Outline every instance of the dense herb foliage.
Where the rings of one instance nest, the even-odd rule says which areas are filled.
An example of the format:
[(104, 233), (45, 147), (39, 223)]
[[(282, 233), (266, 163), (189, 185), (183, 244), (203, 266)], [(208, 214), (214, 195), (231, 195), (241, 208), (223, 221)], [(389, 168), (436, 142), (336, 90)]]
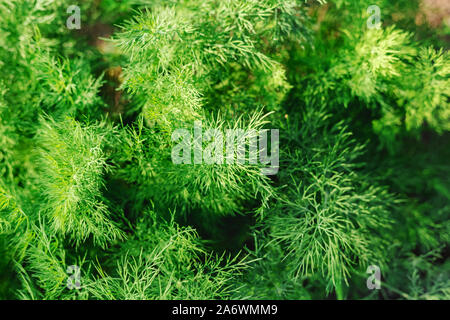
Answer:
[[(341, 0), (329, 1), (277, 0), (167, 0), (79, 1), (81, 29), (70, 30), (66, 25), (72, 0), (0, 0), (0, 237), (0, 299), (450, 299), (450, 143), (450, 57), (448, 53), (449, 15), (436, 1)], [(275, 175), (262, 175), (263, 163), (201, 163), (179, 164), (173, 163), (174, 132), (180, 128), (195, 136), (194, 123), (202, 123), (202, 131), (224, 132), (228, 129), (243, 130), (245, 140), (256, 138), (255, 133), (267, 129), (279, 129), (279, 167)], [(372, 291), (367, 285), (368, 266), (381, 268), (381, 289)], [(367, 21), (373, 18), (367, 8), (376, 4), (381, 10), (381, 27), (372, 29)], [(200, 143), (194, 139), (188, 143), (189, 150)], [(209, 148), (204, 140), (199, 147)]]

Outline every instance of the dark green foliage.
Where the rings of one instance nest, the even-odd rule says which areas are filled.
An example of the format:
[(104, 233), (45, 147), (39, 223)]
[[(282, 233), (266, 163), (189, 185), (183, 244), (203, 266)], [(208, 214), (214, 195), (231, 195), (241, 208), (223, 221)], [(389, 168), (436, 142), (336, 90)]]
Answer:
[[(448, 259), (450, 236), (450, 176), (449, 149), (450, 111), (450, 62), (448, 52), (448, 25), (427, 21), (426, 1), (340, 1), (260, 0), (80, 1), (81, 31), (66, 28), (68, 0), (0, 0), (0, 259), (0, 299), (406, 299), (450, 299), (450, 267)], [(263, 163), (173, 163), (172, 155), (181, 138), (172, 135), (179, 128), (195, 137), (181, 145), (192, 151), (197, 147), (207, 149), (229, 129), (242, 129), (248, 142), (261, 130), (279, 129), (280, 166), (276, 175), (262, 175)], [(382, 277), (381, 290), (367, 289), (367, 266), (379, 265)], [(367, 28), (367, 8), (375, 3), (381, 10), (381, 28)], [(201, 122), (202, 130), (217, 129), (213, 136), (199, 142), (193, 127)], [(80, 270), (80, 288), (73, 287), (76, 276), (74, 266)]]
[(301, 136), (301, 141), (294, 138), (290, 145), (299, 145), (298, 149), (285, 155), (287, 179), (291, 179), (291, 187), (287, 192), (285, 199), (280, 199), (279, 205), (274, 208), (274, 212), (268, 215), (267, 221), (269, 237), (286, 249), (285, 259), (288, 263), (291, 271), (291, 276), (295, 279), (320, 273), (329, 283), (328, 289), (345, 283), (353, 268), (368, 266), (373, 260), (382, 267), (384, 255), (380, 249), (384, 246), (383, 239), (391, 226), (391, 216), (395, 202), (394, 198), (386, 189), (378, 186), (375, 179), (357, 170), (365, 164), (356, 162), (363, 148), (350, 138), (350, 134), (340, 122), (328, 129), (322, 126), (327, 122), (327, 116), (320, 112), (312, 112), (305, 115), (301, 123), (293, 126), (293, 130)]
[(97, 270), (101, 276), (87, 286), (87, 290), (94, 298), (107, 299), (224, 299), (228, 297), (233, 289), (230, 284), (233, 278), (239, 275), (246, 266), (245, 262), (218, 256), (207, 252), (204, 246), (195, 231), (189, 227), (181, 227), (173, 221), (174, 215), (169, 216), (168, 221), (158, 218), (156, 213), (152, 211), (146, 211), (137, 223), (134, 236), (122, 245), (116, 256), (117, 265), (112, 276), (105, 275), (102, 269)]

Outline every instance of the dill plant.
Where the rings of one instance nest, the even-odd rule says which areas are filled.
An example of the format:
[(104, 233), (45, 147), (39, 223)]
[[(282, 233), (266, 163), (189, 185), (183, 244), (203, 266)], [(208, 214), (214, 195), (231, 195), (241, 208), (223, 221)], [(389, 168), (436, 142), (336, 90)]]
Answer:
[[(448, 132), (449, 128), (449, 55), (444, 35), (449, 26), (415, 25), (415, 16), (421, 8), (420, 1), (376, 1), (382, 12), (381, 29), (367, 29), (368, 9), (372, 1), (229, 0), (119, 1), (80, 1), (82, 30), (67, 30), (69, 0), (0, 0), (0, 235), (0, 299), (346, 299), (449, 299), (449, 268), (448, 258), (450, 201)], [(276, 176), (261, 175), (261, 164), (174, 164), (171, 158), (173, 132), (181, 128), (191, 132), (199, 120), (204, 130), (240, 129), (250, 134), (273, 127), (280, 130), (280, 167)], [(382, 273), (382, 289), (371, 291), (366, 286), (367, 266), (378, 265)], [(80, 289), (69, 288), (71, 265), (81, 268)], [(191, 139), (191, 151), (199, 142)]]

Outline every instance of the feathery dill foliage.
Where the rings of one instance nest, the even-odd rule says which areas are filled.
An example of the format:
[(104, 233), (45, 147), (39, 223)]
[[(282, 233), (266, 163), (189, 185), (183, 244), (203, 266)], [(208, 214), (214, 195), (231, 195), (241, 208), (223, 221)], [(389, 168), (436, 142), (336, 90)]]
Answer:
[(95, 243), (105, 245), (113, 240), (122, 238), (122, 233), (111, 219), (109, 210), (102, 192), (104, 185), (103, 175), (108, 169), (104, 153), (102, 149), (105, 134), (100, 126), (90, 126), (84, 127), (73, 119), (69, 118), (59, 123), (52, 121), (43, 122), (37, 136), (38, 144), (42, 146), (41, 156), (42, 164), (42, 172), (40, 176), (40, 182), (46, 202), (42, 209), (50, 221), (52, 230), (67, 235), (79, 244), (92, 236)]
[[(376, 1), (381, 10), (382, 28), (367, 29), (367, 9), (374, 1), (227, 0), (115, 1), (80, 1), (82, 30), (67, 30), (69, 0), (0, 0), (0, 235), (0, 299), (364, 299), (369, 298), (448, 299), (450, 295), (450, 267), (448, 257), (450, 234), (449, 132), (450, 126), (450, 65), (445, 22), (416, 25), (420, 17), (427, 17), (420, 0)], [(262, 130), (274, 128), (280, 131), (280, 169), (275, 177), (261, 174), (262, 164), (193, 163), (195, 147), (206, 150), (230, 129), (243, 130), (247, 142)], [(192, 137), (182, 145), (192, 152), (191, 164), (174, 164), (171, 155), (180, 142), (171, 138), (176, 129), (185, 129)], [(370, 291), (366, 286), (366, 268), (372, 264), (381, 267), (382, 289)], [(80, 266), (80, 289), (70, 289), (71, 266)], [(201, 144), (194, 136), (194, 124), (201, 122), (203, 133), (215, 128), (214, 137), (204, 135)], [(225, 144), (217, 149), (226, 154)]]
[[(129, 61), (124, 71), (124, 79), (121, 87), (134, 95), (148, 123), (156, 122), (163, 127), (178, 127), (180, 122), (192, 120), (201, 115), (201, 108), (222, 108), (223, 104), (250, 110), (258, 105), (265, 105), (269, 108), (274, 109), (280, 107), (272, 101), (264, 101), (290, 87), (285, 79), (283, 66), (269, 54), (279, 48), (281, 44), (289, 39), (293, 39), (297, 42), (305, 42), (309, 33), (304, 23), (306, 19), (299, 2), (293, 1), (228, 1), (187, 1), (175, 7), (157, 7), (142, 12), (122, 25), (121, 30), (113, 39), (114, 43), (125, 53)], [(262, 92), (254, 92), (247, 97), (233, 98), (234, 94), (227, 98), (227, 91), (239, 88), (245, 90), (257, 80), (259, 89), (264, 86), (263, 98), (257, 97)], [(224, 91), (219, 99), (215, 95), (217, 89)], [(256, 76), (254, 80), (247, 79), (249, 71)], [(238, 106), (245, 102), (246, 106)]]
[(226, 299), (233, 290), (230, 281), (246, 267), (246, 262), (206, 252), (208, 251), (193, 228), (179, 226), (174, 220), (174, 215), (169, 215), (167, 220), (162, 219), (153, 211), (145, 211), (142, 216), (136, 224), (134, 236), (124, 243), (117, 254), (117, 265), (112, 275), (108, 275), (98, 266), (98, 272), (100, 276), (87, 286), (87, 290), (93, 297), (103, 299)]
[(294, 279), (321, 275), (326, 281), (329, 292), (334, 286), (339, 291), (354, 269), (363, 268), (375, 260), (380, 266), (384, 266), (384, 259), (382, 250), (384, 234), (391, 227), (390, 206), (395, 203), (394, 199), (385, 188), (379, 186), (369, 175), (357, 171), (365, 164), (357, 162), (365, 149), (355, 141), (346, 127), (340, 122), (328, 128), (323, 125), (327, 123), (327, 115), (320, 111), (309, 111), (304, 115), (303, 122), (293, 124), (292, 130), (299, 133), (301, 140), (296, 136), (292, 137), (291, 145), (300, 146), (284, 155), (287, 179), (292, 179), (291, 188), (267, 216), (268, 237), (285, 248), (285, 260)]
[[(260, 173), (261, 165), (257, 164), (241, 163), (236, 161), (232, 164), (194, 164), (193, 160), (194, 148), (207, 148), (209, 143), (218, 137), (204, 138), (202, 145), (195, 138), (185, 144), (190, 152), (189, 157), (191, 164), (173, 164), (171, 156), (171, 149), (175, 146), (177, 141), (172, 142), (169, 134), (145, 127), (141, 118), (136, 127), (129, 129), (123, 133), (122, 142), (124, 152), (117, 154), (116, 162), (121, 164), (117, 172), (118, 176), (131, 184), (136, 185), (136, 200), (153, 199), (156, 206), (168, 210), (175, 208), (185, 214), (192, 210), (199, 210), (197, 214), (216, 215), (228, 215), (240, 212), (245, 212), (245, 204), (256, 199), (261, 199), (260, 213), (262, 213), (269, 198), (274, 194), (268, 178)], [(209, 129), (217, 129), (216, 134), (224, 136), (227, 129), (240, 129), (244, 131), (244, 140), (248, 141), (257, 135), (267, 122), (259, 111), (246, 119), (240, 118), (231, 123), (220, 118), (210, 119), (202, 123), (202, 129), (204, 133)], [(186, 129), (194, 138), (194, 123), (186, 123)], [(223, 150), (217, 150), (225, 155), (226, 142), (224, 138), (223, 145)], [(156, 149), (160, 152), (151, 152)]]
[[(321, 36), (316, 38), (315, 48), (300, 53), (295, 59), (302, 73), (308, 70), (308, 75), (298, 80), (299, 97), (307, 103), (317, 101), (329, 105), (330, 109), (340, 110), (359, 104), (359, 108), (368, 108), (372, 116), (372, 126), (382, 143), (391, 150), (399, 147), (399, 136), (417, 136), (427, 127), (440, 134), (448, 130), (449, 119), (449, 57), (446, 49), (421, 46), (413, 41), (413, 33), (396, 28), (395, 25), (388, 25), (378, 29), (370, 29), (365, 26), (368, 15), (364, 12), (372, 2), (364, 1), (358, 4), (354, 3), (337, 11), (353, 10), (364, 14), (354, 16), (357, 21), (346, 21), (343, 26), (332, 20), (322, 23)], [(338, 39), (328, 31), (330, 27), (338, 28), (341, 34)], [(318, 57), (319, 51), (326, 52), (326, 55)], [(392, 6), (382, 1), (386, 8)], [(383, 12), (388, 18), (389, 12)]]
[(44, 90), (41, 92), (42, 96), (40, 99), (42, 107), (46, 112), (51, 112), (54, 117), (61, 117), (65, 115), (89, 117), (93, 118), (98, 117), (103, 102), (97, 94), (101, 85), (101, 79), (92, 77), (89, 65), (81, 59), (61, 60), (56, 58), (47, 53), (40, 53), (37, 58), (36, 63), (38, 69), (37, 78)]

